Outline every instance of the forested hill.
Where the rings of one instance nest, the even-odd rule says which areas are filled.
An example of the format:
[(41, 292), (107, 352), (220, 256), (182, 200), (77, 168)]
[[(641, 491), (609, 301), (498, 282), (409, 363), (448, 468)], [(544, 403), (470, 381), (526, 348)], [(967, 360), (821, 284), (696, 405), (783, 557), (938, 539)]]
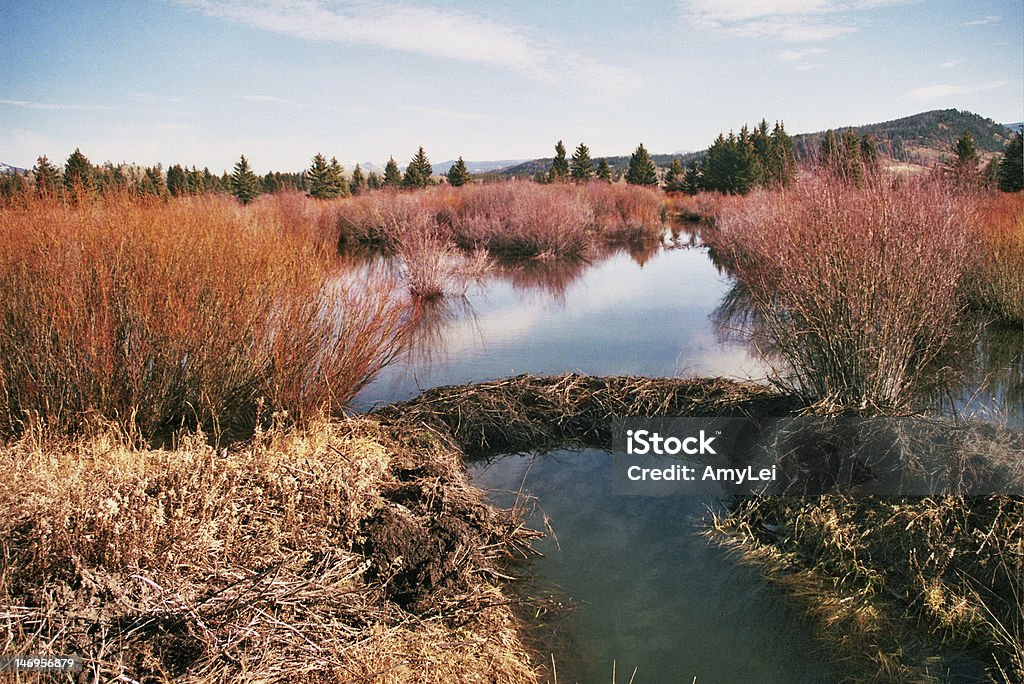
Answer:
[[(882, 152), (891, 155), (899, 161), (928, 164), (950, 154), (951, 145), (966, 130), (974, 137), (978, 150), (983, 153), (1001, 153), (1012, 135), (1011, 131), (1002, 125), (974, 113), (952, 109), (930, 111), (890, 121), (851, 127), (860, 134), (869, 134), (875, 137)], [(793, 135), (794, 150), (798, 160), (818, 152), (824, 131)], [(502, 170), (501, 175), (531, 176), (538, 171), (546, 171), (551, 167), (552, 157), (528, 161)], [(657, 166), (664, 168), (669, 166), (674, 158), (680, 158), (684, 165), (691, 159), (703, 156), (703, 151), (678, 155), (656, 154), (650, 155)], [(607, 158), (610, 164), (616, 171), (623, 172), (628, 165), (629, 155)], [(726, 133), (731, 129), (738, 132), (739, 124), (722, 129)], [(748, 124), (753, 128), (758, 122), (752, 121)], [(570, 154), (574, 147), (567, 142)], [(844, 130), (849, 126), (841, 126), (836, 131)]]
[[(870, 134), (877, 140), (881, 151), (891, 155), (898, 160), (920, 163), (930, 163), (944, 156), (949, 156), (951, 146), (966, 130), (973, 136), (977, 149), (983, 153), (1002, 153), (1012, 134), (1006, 127), (991, 120), (970, 112), (953, 109), (930, 111), (890, 121), (852, 127), (860, 135)], [(798, 159), (817, 152), (821, 144), (822, 132), (794, 135), (794, 149)], [(845, 130), (845, 126), (835, 130)]]

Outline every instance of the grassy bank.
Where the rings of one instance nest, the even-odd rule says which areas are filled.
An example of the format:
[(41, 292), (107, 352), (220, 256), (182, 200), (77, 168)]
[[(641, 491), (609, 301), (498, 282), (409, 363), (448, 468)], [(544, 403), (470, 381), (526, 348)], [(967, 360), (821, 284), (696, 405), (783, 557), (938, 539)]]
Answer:
[(733, 547), (741, 558), (758, 566), (806, 607), (850, 682), (963, 681), (1019, 682), (1024, 679), (1024, 502), (1018, 497), (912, 499), (828, 496), (808, 499), (772, 497), (742, 501), (730, 515), (716, 520), (712, 538)]
[(397, 352), (414, 313), (398, 282), (379, 273), (349, 270), (335, 255), (335, 241), (322, 231), (333, 219), (309, 200), (279, 195), (245, 208), (225, 197), (199, 197), (165, 203), (118, 196), (75, 206), (43, 201), (0, 209), (0, 434), (10, 435), (36, 428), (56, 433), (79, 431), (94, 417), (115, 421), (128, 431), (150, 439), (183, 427), (202, 427), (208, 434), (245, 433), (275, 412), (298, 420), (336, 412)]
[(123, 675), (137, 681), (233, 682), (237, 681), (536, 682), (531, 657), (521, 643), (504, 584), (504, 558), (524, 555), (529, 536), (514, 518), (486, 506), (479, 491), (467, 486), (458, 454), (439, 434), (422, 429), (354, 419), (297, 430), (260, 433), (250, 444), (218, 451), (199, 434), (167, 449), (135, 449), (110, 431), (71, 441), (22, 441), (0, 448), (0, 504), (6, 512), (0, 527), (0, 616), (6, 653), (76, 653), (86, 658), (88, 681), (109, 681)]

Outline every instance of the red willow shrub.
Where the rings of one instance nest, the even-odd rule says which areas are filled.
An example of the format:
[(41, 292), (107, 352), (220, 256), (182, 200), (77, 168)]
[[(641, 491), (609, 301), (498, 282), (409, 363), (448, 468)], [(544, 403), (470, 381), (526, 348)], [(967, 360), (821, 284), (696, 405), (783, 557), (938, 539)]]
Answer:
[(978, 305), (1004, 321), (1019, 325), (1024, 324), (1024, 192), (1002, 193), (981, 197), (978, 202), (978, 262), (972, 277), (973, 292)]
[(597, 242), (661, 237), (663, 227), (661, 194), (653, 189), (593, 182), (585, 185), (540, 185), (526, 181), (510, 181), (505, 183), (463, 186), (458, 188), (442, 186), (414, 192), (390, 191), (366, 193), (340, 202), (338, 225), (342, 241), (383, 243), (395, 249), (414, 232), (424, 226), (432, 233), (447, 231), (455, 243), (465, 251), (486, 250), (496, 256), (575, 258), (582, 256)]
[(742, 203), (725, 207), (706, 237), (715, 253), (726, 262), (746, 288), (760, 326), (787, 367), (779, 381), (813, 401), (823, 401), (845, 409), (906, 408), (918, 391), (935, 379), (930, 370), (950, 348), (957, 334), (956, 324), (964, 308), (963, 286), (972, 262), (973, 211), (951, 188), (935, 180), (874, 178), (862, 188), (853, 187), (832, 176), (821, 174), (804, 178), (792, 190), (754, 193)]
[(339, 270), (337, 256), (281, 217), (296, 207), (256, 205), (247, 208), (226, 197), (201, 197), (168, 202), (110, 198), (72, 208), (45, 201), (0, 211), (0, 433), (14, 433), (35, 423), (60, 431), (76, 431), (93, 414), (116, 421), (148, 438), (188, 425), (215, 431), (250, 430), (255, 421), (277, 410), (299, 420), (321, 412), (337, 412), (397, 351), (410, 321), (408, 302), (397, 296), (396, 284), (380, 275), (358, 282)]

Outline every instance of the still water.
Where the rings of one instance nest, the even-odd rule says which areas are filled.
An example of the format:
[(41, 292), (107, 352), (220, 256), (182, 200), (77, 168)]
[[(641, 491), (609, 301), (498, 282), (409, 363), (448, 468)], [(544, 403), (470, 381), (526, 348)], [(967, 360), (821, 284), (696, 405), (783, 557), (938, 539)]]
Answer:
[[(560, 681), (611, 681), (613, 662), (619, 682), (628, 682), (635, 666), (638, 682), (809, 682), (830, 680), (808, 630), (795, 610), (752, 569), (741, 566), (699, 535), (702, 517), (723, 505), (715, 497), (630, 497), (611, 494), (610, 455), (600, 450), (529, 455), (505, 455), (470, 467), (471, 476), (500, 505), (509, 506), (521, 489), (537, 506), (530, 521), (539, 530), (548, 522), (554, 534), (537, 543), (544, 556), (532, 564), (536, 592), (564, 597), (574, 608), (557, 626), (556, 662)], [(427, 310), (416, 341), (399, 362), (385, 369), (355, 400), (361, 410), (412, 398), (425, 388), (495, 379), (519, 373), (549, 374), (576, 371), (598, 375), (636, 374), (654, 376), (715, 375), (763, 382), (769, 371), (751, 341), (735, 331), (736, 310), (729, 304), (734, 285), (693, 238), (685, 235), (668, 245), (609, 253), (577, 266), (539, 262), (496, 269), (484, 282), (471, 286), (463, 298), (449, 298)], [(1024, 332), (984, 330), (961, 385), (935, 401), (1019, 426), (1024, 420)]]

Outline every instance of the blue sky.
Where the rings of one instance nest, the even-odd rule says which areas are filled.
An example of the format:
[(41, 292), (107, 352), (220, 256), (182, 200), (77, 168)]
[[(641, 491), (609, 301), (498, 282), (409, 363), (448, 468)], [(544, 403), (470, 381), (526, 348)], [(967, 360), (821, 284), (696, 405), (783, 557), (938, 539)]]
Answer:
[(0, 34), (6, 65), (0, 77), (0, 161), (26, 167), (41, 153), (61, 162), (77, 146), (94, 162), (183, 163), (225, 170), (244, 152), (258, 171), (302, 169), (317, 151), (346, 161), (406, 161), (421, 144), (435, 163), (461, 155), (470, 160), (550, 156), (554, 142), (563, 138), (570, 149), (583, 140), (597, 156), (629, 153), (641, 140), (653, 153), (705, 148), (719, 132), (764, 118), (783, 120), (791, 133), (886, 120), (936, 108), (964, 108), (1001, 122), (1024, 120), (1024, 9), (1020, 0), (970, 2), (930, 0), (680, 0), (676, 2), (610, 2), (506, 0), (451, 2), (356, 0), (139, 0), (135, 2), (0, 0)]

